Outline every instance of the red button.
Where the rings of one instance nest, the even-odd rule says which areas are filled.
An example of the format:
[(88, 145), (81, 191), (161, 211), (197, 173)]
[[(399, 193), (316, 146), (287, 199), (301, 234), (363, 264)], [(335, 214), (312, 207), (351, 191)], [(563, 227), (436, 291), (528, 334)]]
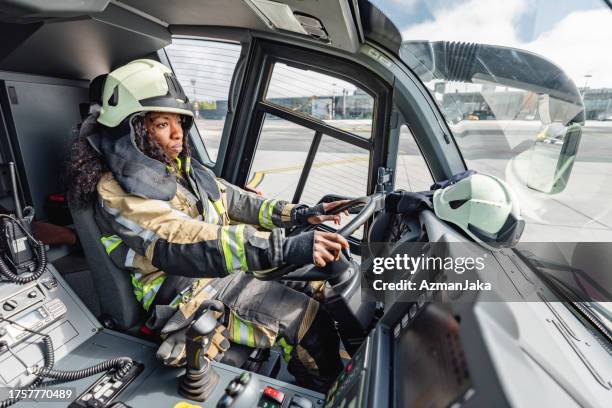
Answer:
[(283, 401), (285, 396), (284, 393), (269, 386), (268, 386), (263, 391), (264, 395), (272, 399), (280, 404), (282, 404)]
[(349, 373), (352, 371), (353, 365), (354, 364), (350, 363), (346, 366), (346, 372)]

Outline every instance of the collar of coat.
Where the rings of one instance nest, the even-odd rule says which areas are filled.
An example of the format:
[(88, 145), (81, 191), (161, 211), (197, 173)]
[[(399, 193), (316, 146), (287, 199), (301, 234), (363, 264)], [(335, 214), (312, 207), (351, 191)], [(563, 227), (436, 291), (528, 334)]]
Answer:
[[(89, 136), (88, 140), (92, 147), (105, 157), (108, 166), (123, 190), (130, 194), (145, 198), (169, 201), (176, 195), (177, 187), (177, 179), (173, 169), (169, 168), (163, 163), (147, 156), (138, 149), (135, 143), (134, 130), (129, 119), (129, 130), (125, 125), (117, 128), (108, 128), (101, 126), (98, 132)], [(215, 201), (220, 199), (221, 195), (213, 172), (192, 158), (188, 157), (180, 163), (180, 169), (192, 185), (202, 201), (208, 199)]]

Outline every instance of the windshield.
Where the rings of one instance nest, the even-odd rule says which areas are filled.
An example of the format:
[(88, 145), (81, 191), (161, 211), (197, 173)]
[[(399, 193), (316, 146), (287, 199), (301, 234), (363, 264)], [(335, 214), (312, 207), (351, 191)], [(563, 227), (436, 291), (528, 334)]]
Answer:
[[(567, 243), (551, 251), (530, 251), (530, 257), (556, 264), (570, 264), (574, 268), (581, 268), (574, 263), (592, 260), (594, 251), (583, 249), (586, 242), (612, 243), (612, 59), (609, 54), (612, 37), (612, 11), (602, 0), (426, 0), (372, 0), (394, 23), (402, 35), (401, 58), (424, 83), (441, 110), (469, 169), (499, 177), (511, 185), (517, 195), (526, 225), (519, 250), (529, 248), (529, 243)], [(600, 286), (610, 288), (609, 272), (612, 244), (605, 244), (596, 255), (604, 269), (596, 272), (601, 276)], [(609, 325), (609, 307), (602, 302), (593, 307), (600, 316), (606, 313)]]

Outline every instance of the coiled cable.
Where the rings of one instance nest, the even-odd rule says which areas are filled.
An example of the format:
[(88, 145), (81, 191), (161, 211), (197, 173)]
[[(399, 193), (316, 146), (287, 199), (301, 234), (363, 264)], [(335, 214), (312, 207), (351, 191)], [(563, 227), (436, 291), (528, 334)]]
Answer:
[[(39, 387), (43, 384), (44, 378), (44, 373), (52, 368), (54, 361), (53, 343), (48, 335), (44, 335), (43, 340), (45, 345), (44, 352), (44, 366), (39, 370), (40, 374), (28, 385), (21, 388), (26, 391), (33, 390)], [(25, 393), (20, 393), (17, 397), (13, 398), (9, 398), (4, 400), (0, 402), (0, 408), (6, 408), (14, 404), (22, 399), (21, 396)]]
[(73, 381), (88, 377), (96, 374), (110, 370), (112, 368), (116, 369), (114, 376), (115, 380), (119, 380), (125, 376), (133, 366), (133, 361), (127, 357), (117, 357), (84, 369), (64, 371), (51, 369), (47, 370), (43, 367), (34, 369), (34, 374), (48, 378), (56, 379), (62, 381)]
[[(64, 370), (54, 370), (55, 356), (53, 343), (49, 335), (27, 328), (9, 319), (0, 318), (25, 330), (35, 334), (41, 335), (44, 346), (43, 352), (44, 358), (44, 365), (41, 367), (35, 367), (29, 372), (36, 374), (36, 378), (28, 385), (20, 388), (26, 391), (32, 390), (45, 385), (43, 382), (45, 378), (52, 378), (59, 382), (72, 381), (88, 377), (115, 368), (114, 379), (119, 381), (130, 371), (134, 364), (132, 359), (128, 357), (122, 357), (114, 358), (84, 369), (63, 371)], [(19, 397), (6, 399), (0, 402), (0, 408), (5, 408), (10, 406), (22, 399)]]

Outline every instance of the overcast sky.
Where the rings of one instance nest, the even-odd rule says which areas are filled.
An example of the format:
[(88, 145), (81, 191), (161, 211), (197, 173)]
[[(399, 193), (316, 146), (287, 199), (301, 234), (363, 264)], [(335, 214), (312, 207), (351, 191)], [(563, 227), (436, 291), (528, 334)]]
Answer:
[(402, 34), (403, 40), (454, 41), (466, 41), (515, 47), (535, 52), (555, 62), (581, 87), (586, 81), (585, 75), (592, 75), (588, 83), (589, 87), (612, 87), (612, 12), (602, 0), (370, 0), (391, 18)]
[[(370, 0), (391, 18), (402, 34), (403, 40), (452, 41), (465, 41), (515, 47), (531, 51), (548, 58), (558, 65), (574, 80), (578, 87), (584, 86), (587, 74), (592, 75), (588, 83), (589, 88), (612, 87), (612, 11), (600, 0)], [(234, 67), (240, 55), (240, 45), (175, 38), (168, 50), (173, 66), (188, 96), (193, 100), (226, 100)], [(314, 72), (305, 72), (280, 64), (275, 69), (268, 97), (320, 96), (352, 94), (356, 88), (347, 82)]]

